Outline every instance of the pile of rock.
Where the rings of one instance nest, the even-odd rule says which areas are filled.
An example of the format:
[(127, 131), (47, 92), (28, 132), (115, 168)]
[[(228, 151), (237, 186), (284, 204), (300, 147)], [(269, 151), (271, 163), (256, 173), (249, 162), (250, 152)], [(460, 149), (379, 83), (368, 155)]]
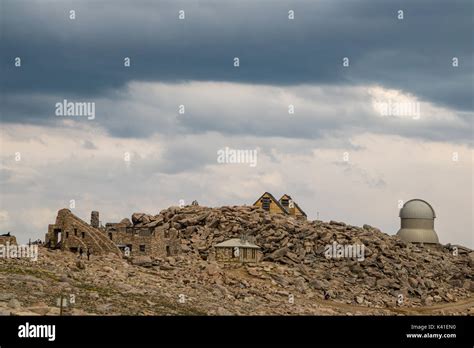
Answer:
[[(254, 239), (256, 244), (260, 246), (264, 255), (264, 261), (285, 265), (294, 270), (296, 277), (292, 274), (289, 281), (284, 274), (267, 274), (263, 263), (253, 269), (254, 274), (260, 277), (266, 275), (283, 286), (297, 282), (301, 292), (316, 291), (326, 298), (371, 306), (414, 305), (422, 305), (434, 302), (452, 302), (458, 299), (469, 297), (474, 289), (472, 267), (474, 254), (460, 253), (456, 255), (447, 247), (442, 246), (426, 248), (407, 243), (394, 236), (390, 236), (371, 226), (356, 227), (340, 222), (304, 221), (277, 214), (270, 214), (257, 207), (245, 206), (210, 208), (199, 206), (187, 206), (182, 208), (172, 207), (162, 211), (157, 215), (133, 214), (131, 223), (136, 226), (161, 226), (165, 229), (177, 231), (181, 239), (181, 248), (184, 254), (197, 256), (204, 260), (213, 260), (214, 245), (230, 238), (235, 238), (244, 235)], [(352, 257), (328, 258), (326, 252), (327, 248), (334, 243), (344, 246), (348, 245), (363, 246), (363, 260)]]
[[(180, 235), (181, 254), (162, 258), (146, 256), (124, 259), (113, 253), (92, 256), (90, 260), (80, 259), (73, 253), (39, 247), (39, 260), (0, 258), (0, 315), (59, 315), (58, 297), (76, 298), (63, 311), (63, 315), (171, 315), (329, 315), (474, 314), (472, 269), (474, 255), (467, 249), (457, 249), (457, 254), (451, 246), (429, 248), (408, 244), (394, 236), (390, 236), (371, 226), (355, 227), (340, 222), (304, 221), (281, 215), (272, 215), (254, 206), (210, 208), (195, 205), (181, 208), (172, 206), (156, 215), (137, 213), (119, 223), (127, 226), (154, 227)], [(222, 241), (246, 235), (261, 247), (264, 256), (261, 262), (254, 264), (223, 264), (213, 260), (214, 246)], [(364, 245), (363, 259), (355, 257), (327, 258), (327, 245)]]

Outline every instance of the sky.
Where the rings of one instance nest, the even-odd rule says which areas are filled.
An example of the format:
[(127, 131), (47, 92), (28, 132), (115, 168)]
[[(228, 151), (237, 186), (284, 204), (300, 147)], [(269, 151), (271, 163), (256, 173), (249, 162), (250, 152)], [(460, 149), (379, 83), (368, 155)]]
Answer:
[[(287, 192), (312, 219), (335, 220), (358, 226), (370, 224), (391, 235), (399, 231), (399, 205), (415, 197), (428, 201), (436, 211), (435, 227), (441, 242), (474, 247), (473, 191), (474, 42), (472, 1), (448, 0), (390, 1), (386, 0), (250, 1), (121, 1), (67, 1), (0, 0), (1, 131), (0, 136), (0, 233), (11, 231), (22, 242), (43, 237), (59, 209), (68, 208), (88, 222), (91, 210), (99, 210), (101, 222), (115, 222), (136, 212), (155, 214), (170, 206), (195, 200), (204, 206), (250, 205), (266, 190), (278, 198)], [(234, 151), (256, 151), (257, 165), (217, 161), (218, 151), (227, 148)], [(79, 111), (58, 115), (58, 105), (64, 102), (94, 104), (94, 114), (81, 115)]]

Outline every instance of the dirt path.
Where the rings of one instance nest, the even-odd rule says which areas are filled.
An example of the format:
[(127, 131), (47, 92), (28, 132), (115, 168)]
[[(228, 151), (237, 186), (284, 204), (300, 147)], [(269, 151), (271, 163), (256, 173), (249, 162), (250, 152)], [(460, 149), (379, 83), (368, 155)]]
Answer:
[[(405, 314), (418, 314), (422, 315), (437, 314), (441, 314), (441, 312), (447, 313), (464, 313), (468, 314), (470, 309), (474, 308), (474, 298), (470, 298), (451, 303), (439, 304), (431, 306), (425, 307), (403, 308), (396, 308)], [(471, 310), (470, 314), (472, 315), (473, 311)]]
[(342, 311), (362, 315), (374, 315), (378, 314), (395, 315), (428, 315), (451, 314), (455, 313), (462, 314), (473, 314), (474, 302), (474, 298), (470, 298), (451, 303), (447, 303), (424, 307), (403, 307), (381, 308), (375, 308), (335, 302), (333, 301), (318, 300), (318, 304), (320, 304), (322, 308), (331, 308), (337, 310), (338, 312)]

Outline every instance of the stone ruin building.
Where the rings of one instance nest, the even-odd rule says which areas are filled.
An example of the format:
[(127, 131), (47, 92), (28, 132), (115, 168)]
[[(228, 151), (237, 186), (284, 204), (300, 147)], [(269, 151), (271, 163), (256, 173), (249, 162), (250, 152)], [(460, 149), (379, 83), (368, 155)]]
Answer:
[(92, 211), (90, 225), (73, 214), (69, 209), (60, 209), (58, 213), (55, 224), (50, 224), (45, 239), (45, 245), (50, 248), (78, 252), (82, 249), (85, 254), (88, 250), (94, 255), (109, 253), (128, 256), (149, 256), (162, 257), (174, 255), (179, 253), (179, 240), (177, 231), (169, 230), (161, 220), (150, 222), (139, 221), (140, 215), (145, 216), (145, 214), (133, 214), (132, 219), (133, 223), (127, 218), (118, 223), (107, 223), (105, 227), (100, 224), (98, 211)]
[(162, 219), (151, 221), (146, 221), (146, 214), (136, 213), (132, 215), (132, 222), (126, 218), (118, 223), (107, 223), (105, 227), (105, 232), (108, 238), (124, 253), (128, 251), (132, 255), (147, 255), (161, 257), (170, 256), (178, 254), (180, 250), (180, 242), (178, 230), (168, 228), (168, 223), (163, 223)]
[(0, 235), (0, 245), (6, 245), (7, 243), (10, 245), (17, 245), (16, 237), (12, 235), (8, 232), (8, 233)]

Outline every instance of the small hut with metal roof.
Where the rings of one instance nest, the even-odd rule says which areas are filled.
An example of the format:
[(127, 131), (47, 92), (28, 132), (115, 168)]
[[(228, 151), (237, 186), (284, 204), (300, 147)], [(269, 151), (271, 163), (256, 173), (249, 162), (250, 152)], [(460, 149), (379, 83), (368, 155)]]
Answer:
[(261, 256), (260, 247), (252, 243), (245, 239), (241, 238), (234, 238), (215, 245), (216, 257), (216, 261), (227, 262), (258, 262)]
[(398, 237), (407, 242), (429, 244), (439, 244), (438, 236), (434, 229), (434, 220), (436, 216), (434, 209), (428, 202), (420, 199), (413, 199), (406, 202), (401, 209), (399, 215), (401, 219), (401, 227), (397, 234)]

